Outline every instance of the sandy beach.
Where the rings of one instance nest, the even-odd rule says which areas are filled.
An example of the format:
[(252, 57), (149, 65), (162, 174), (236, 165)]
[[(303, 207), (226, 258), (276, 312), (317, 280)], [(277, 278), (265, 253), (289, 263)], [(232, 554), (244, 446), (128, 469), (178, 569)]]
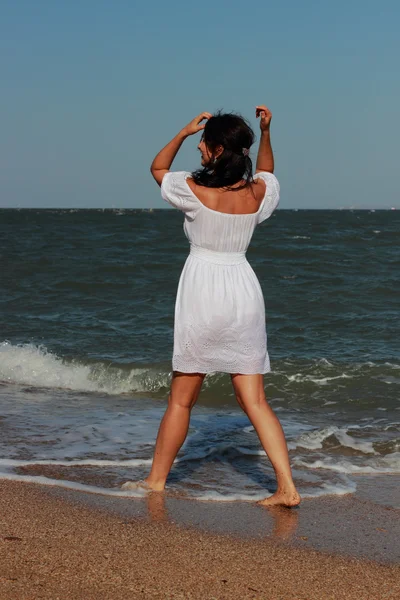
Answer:
[(124, 599), (128, 598), (221, 599), (315, 600), (330, 599), (362, 600), (395, 599), (400, 595), (400, 572), (398, 558), (398, 511), (350, 497), (304, 502), (299, 510), (265, 510), (250, 504), (234, 503), (220, 507), (217, 503), (185, 501), (154, 494), (142, 500), (119, 499), (11, 481), (0, 481), (1, 540), (0, 598), (5, 600), (68, 599)]

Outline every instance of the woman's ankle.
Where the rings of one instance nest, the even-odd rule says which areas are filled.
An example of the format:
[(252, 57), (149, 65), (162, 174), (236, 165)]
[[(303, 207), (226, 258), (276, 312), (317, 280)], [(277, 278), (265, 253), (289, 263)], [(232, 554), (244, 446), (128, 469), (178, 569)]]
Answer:
[(148, 485), (150, 486), (154, 489), (161, 490), (165, 488), (166, 480), (165, 478), (158, 478), (151, 475), (149, 475), (145, 480)]
[(295, 490), (296, 488), (295, 484), (292, 478), (290, 477), (286, 477), (278, 476), (276, 477), (277, 483), (277, 490), (282, 491), (286, 491)]

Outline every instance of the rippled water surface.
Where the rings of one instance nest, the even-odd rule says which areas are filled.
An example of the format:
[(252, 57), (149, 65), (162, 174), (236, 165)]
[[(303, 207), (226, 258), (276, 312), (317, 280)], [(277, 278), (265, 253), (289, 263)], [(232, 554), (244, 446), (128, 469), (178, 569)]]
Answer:
[[(171, 375), (174, 303), (179, 275), (188, 252), (181, 214), (169, 209), (149, 211), (128, 210), (0, 210), (1, 297), (0, 301), (0, 477), (25, 478), (118, 494), (121, 482), (143, 476), (148, 472), (159, 422), (165, 407)], [(257, 229), (247, 256), (263, 287), (266, 305), (268, 340), (272, 373), (265, 375), (265, 393), (283, 424), (288, 441), (294, 474), (303, 495), (341, 494), (356, 491), (358, 475), (392, 475), (400, 472), (399, 419), (399, 245), (400, 217), (398, 211), (277, 211), (272, 218)], [(169, 487), (173, 492), (199, 498), (225, 500), (262, 498), (275, 484), (272, 470), (247, 419), (236, 404), (228, 374), (207, 374), (199, 401), (193, 412), (189, 436), (170, 475)], [(400, 505), (392, 496), (386, 503)]]

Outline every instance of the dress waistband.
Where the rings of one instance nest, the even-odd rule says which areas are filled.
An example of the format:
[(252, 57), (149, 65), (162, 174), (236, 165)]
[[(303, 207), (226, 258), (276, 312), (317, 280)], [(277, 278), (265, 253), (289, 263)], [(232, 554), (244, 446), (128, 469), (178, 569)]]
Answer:
[(212, 250), (191, 244), (190, 247), (190, 255), (205, 261), (216, 264), (229, 265), (234, 265), (243, 263), (247, 261), (245, 252), (225, 252)]

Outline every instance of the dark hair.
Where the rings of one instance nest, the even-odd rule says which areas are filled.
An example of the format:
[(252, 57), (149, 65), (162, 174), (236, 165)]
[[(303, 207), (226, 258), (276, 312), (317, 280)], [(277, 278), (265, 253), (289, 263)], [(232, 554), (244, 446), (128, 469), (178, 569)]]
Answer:
[[(229, 188), (244, 178), (245, 182), (242, 186), (233, 188), (237, 190), (245, 188), (253, 181), (252, 174), (252, 162), (249, 155), (243, 154), (243, 149), (249, 149), (256, 139), (253, 130), (243, 117), (234, 113), (223, 113), (219, 111), (207, 121), (203, 133), (203, 139), (211, 155), (211, 160), (207, 165), (193, 172), (192, 177), (195, 183), (202, 186), (214, 188), (220, 187)], [(223, 152), (216, 158), (215, 153), (218, 146), (223, 146)]]

